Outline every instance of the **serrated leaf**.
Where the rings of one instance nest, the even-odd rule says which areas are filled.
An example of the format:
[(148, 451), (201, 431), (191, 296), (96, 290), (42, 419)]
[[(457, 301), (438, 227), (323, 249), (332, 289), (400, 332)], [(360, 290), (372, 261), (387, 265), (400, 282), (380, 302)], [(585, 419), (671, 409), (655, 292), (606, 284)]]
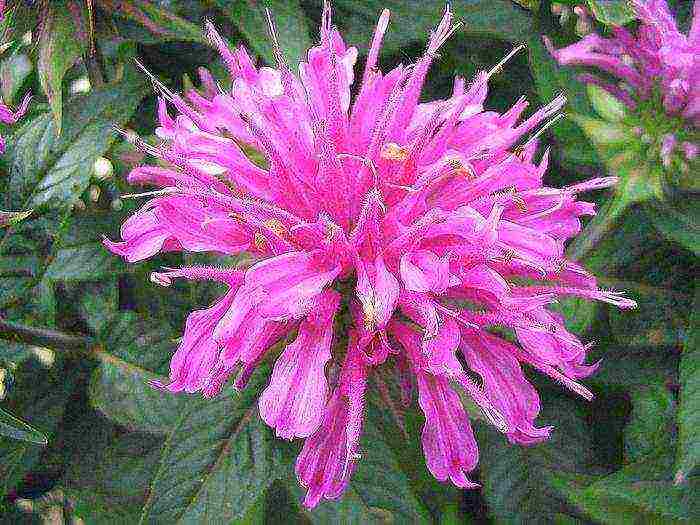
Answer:
[(112, 420), (130, 429), (163, 434), (168, 432), (192, 403), (193, 396), (185, 394), (174, 394), (156, 389), (148, 383), (155, 380), (166, 383), (168, 379), (138, 366), (124, 361), (105, 351), (100, 351), (97, 355), (99, 362), (98, 368), (93, 372), (89, 392), (92, 405)]
[(630, 390), (630, 398), (632, 405), (632, 412), (628, 423), (624, 430), (625, 440), (625, 460), (629, 463), (634, 463), (659, 450), (666, 450), (672, 448), (674, 439), (673, 424), (675, 412), (675, 405), (672, 394), (666, 385), (662, 383), (654, 383), (650, 384), (642, 384)]
[(1, 408), (0, 409), (0, 435), (9, 438), (42, 445), (46, 445), (48, 441), (44, 434)]
[(97, 350), (95, 354), (99, 364), (93, 373), (90, 384), (89, 393), (91, 404), (113, 421), (131, 429), (155, 433), (168, 433), (196, 397), (185, 393), (177, 394), (159, 390), (150, 385), (151, 381), (168, 382), (166, 375), (170, 358), (176, 347), (176, 333), (166, 324), (146, 321), (133, 312), (117, 312), (109, 289), (93, 299), (84, 298), (82, 302), (88, 324), (97, 332)]
[(606, 25), (615, 26), (622, 26), (634, 20), (636, 16), (629, 4), (628, 0), (587, 0), (588, 7), (590, 8), (593, 15), (597, 20)]
[(700, 464), (700, 331), (698, 327), (700, 320), (700, 288), (696, 279), (695, 297), (690, 324), (690, 329), (684, 345), (679, 369), (680, 373), (680, 383), (679, 406), (677, 421), (679, 433), (678, 446), (678, 454), (676, 462), (676, 480), (681, 481), (689, 475), (692, 470)]
[(164, 374), (168, 372), (170, 359), (175, 347), (175, 343), (180, 334), (174, 332), (168, 324), (157, 320), (151, 320), (145, 319), (134, 312), (109, 312), (103, 319), (99, 319), (98, 343), (106, 352), (130, 364), (158, 374)]
[(264, 58), (270, 64), (276, 64), (266, 18), (265, 7), (269, 9), (276, 24), (280, 45), (292, 70), (296, 71), (299, 61), (305, 58), (306, 51), (313, 45), (308, 20), (298, 1), (263, 0), (265, 1), (243, 0), (228, 1), (224, 0), (217, 0), (217, 4), (227, 15), (245, 37), (253, 50)]
[(54, 118), (55, 124), (54, 130), (56, 135), (60, 135), (62, 126), (62, 87), (64, 75), (84, 53), (87, 47), (87, 41), (81, 35), (72, 17), (73, 13), (63, 1), (54, 1), (49, 4), (42, 21), (39, 38), (37, 67), (40, 83), (49, 101)]
[(594, 347), (590, 360), (593, 361), (602, 358), (599, 368), (591, 377), (587, 378), (586, 383), (609, 393), (614, 392), (627, 392), (637, 387), (641, 384), (663, 384), (675, 381), (679, 360), (677, 355), (670, 348), (648, 347), (634, 347), (614, 345), (605, 345), (605, 347), (598, 350)]
[(36, 320), (38, 324), (51, 325), (55, 311), (53, 301), (54, 296), (52, 288), (42, 278), (49, 261), (49, 256), (56, 234), (61, 228), (63, 218), (61, 214), (51, 213), (15, 224), (0, 232), (4, 235), (0, 241), (0, 303), (2, 307), (22, 305), (29, 318)]
[(685, 487), (675, 487), (670, 480), (672, 458), (664, 450), (663, 454), (649, 456), (642, 461), (626, 466), (613, 474), (601, 478), (583, 488), (565, 483), (560, 484), (560, 490), (573, 504), (596, 520), (606, 524), (669, 523), (685, 523), (697, 516), (697, 511), (700, 507), (700, 479), (694, 477)]
[(489, 511), (500, 523), (532, 523), (547, 522), (555, 511), (560, 508), (556, 491), (549, 481), (550, 473), (559, 471), (576, 472), (586, 467), (592, 458), (592, 443), (581, 418), (576, 413), (575, 407), (568, 400), (548, 398), (543, 405), (543, 413), (539, 420), (541, 425), (554, 425), (550, 440), (538, 445), (528, 447), (510, 444), (504, 436), (489, 428), (479, 426), (480, 461), (483, 487), (482, 494), (488, 504)]
[(621, 280), (616, 282), (603, 279), (601, 284), (608, 283), (614, 288), (626, 290), (628, 296), (632, 298), (638, 303), (638, 307), (632, 310), (608, 309), (610, 332), (619, 343), (631, 346), (669, 346), (680, 345), (685, 339), (688, 329), (688, 318), (692, 305), (692, 256), (682, 254), (675, 250), (669, 250), (667, 243), (656, 244), (649, 242), (643, 246), (643, 252), (618, 272), (623, 276), (627, 274), (636, 275), (640, 282)]
[(216, 398), (194, 400), (170, 432), (155, 476), (150, 486), (148, 499), (142, 513), (141, 523), (194, 523), (227, 522), (241, 518), (253, 507), (261, 493), (275, 480), (284, 476), (284, 463), (281, 449), (276, 447), (273, 435), (260, 419), (257, 412), (257, 397), (267, 377), (265, 371), (259, 370), (245, 390), (239, 394), (227, 389)]
[(56, 125), (48, 111), (41, 112), (15, 131), (14, 135), (10, 138), (7, 157), (10, 167), (11, 178), (7, 190), (8, 204), (5, 209), (24, 209), (37, 206), (64, 209), (70, 208), (80, 197), (89, 184), (94, 161), (106, 151), (116, 138), (113, 126), (125, 123), (133, 114), (138, 104), (148, 91), (141, 77), (129, 74), (119, 81), (84, 95), (73, 97), (64, 108), (65, 124), (61, 137), (56, 137)]

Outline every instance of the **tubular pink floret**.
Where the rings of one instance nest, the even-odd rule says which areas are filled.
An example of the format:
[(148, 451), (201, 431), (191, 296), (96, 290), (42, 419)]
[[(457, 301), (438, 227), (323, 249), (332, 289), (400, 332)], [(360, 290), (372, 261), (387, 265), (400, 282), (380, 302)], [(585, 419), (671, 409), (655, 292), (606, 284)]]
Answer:
[[(245, 266), (165, 268), (150, 275), (154, 283), (168, 287), (175, 278), (221, 281), (228, 290), (213, 306), (189, 314), (181, 343), (172, 359), (169, 383), (158, 386), (171, 392), (199, 392), (210, 398), (225, 388), (244, 388), (266, 358), (275, 360), (268, 385), (259, 399), (260, 416), (282, 439), (306, 439), (294, 470), (307, 492), (303, 503), (309, 508), (343, 493), (361, 456), (360, 440), (367, 387), (377, 367), (388, 366), (398, 370), (403, 403), (409, 403), (414, 383), (426, 421), (421, 441), (429, 471), (438, 479), (466, 489), (477, 486), (469, 477), (479, 458), (468, 415), (455, 388), (471, 398), (488, 421), (515, 443), (529, 445), (546, 439), (552, 429), (533, 424), (540, 410), (538, 393), (520, 369), (526, 363), (590, 400), (592, 394), (576, 381), (595, 370), (584, 363), (588, 347), (566, 329), (562, 318), (549, 309), (559, 296), (574, 295), (626, 308), (634, 304), (617, 293), (599, 290), (592, 275), (564, 257), (564, 243), (581, 231), (580, 217), (594, 214), (593, 204), (578, 200), (578, 193), (613, 186), (616, 178), (600, 178), (559, 189), (543, 185), (549, 154), (535, 162), (538, 135), (554, 123), (565, 101), (561, 95), (523, 121), (524, 98), (503, 114), (484, 110), (490, 73), (480, 72), (471, 84), (457, 79), (452, 95), (444, 100), (420, 103), (421, 86), (438, 50), (457, 28), (449, 6), (431, 35), (425, 53), (410, 67), (400, 66), (385, 75), (376, 62), (390, 15), (385, 9), (378, 22), (358, 96), (350, 101), (357, 50), (347, 46), (332, 22), (330, 5), (325, 2), (319, 44), (308, 51), (296, 77), (284, 63), (271, 15), (268, 19), (278, 68), (256, 67), (244, 49), (231, 49), (208, 21), (205, 29), (210, 42), (219, 50), (233, 80), (232, 90), (223, 92), (204, 74), (202, 89), (183, 98), (160, 85), (158, 148), (132, 138), (137, 146), (160, 159), (161, 165), (135, 167), (128, 180), (161, 188), (138, 195), (150, 199), (122, 225), (121, 242), (104, 241), (108, 249), (134, 263), (167, 251), (216, 253), (223, 257), (245, 253), (253, 258)], [(531, 280), (530, 286), (516, 286), (520, 278)], [(506, 330), (515, 344), (496, 334)], [(270, 349), (282, 340), (280, 352)]]

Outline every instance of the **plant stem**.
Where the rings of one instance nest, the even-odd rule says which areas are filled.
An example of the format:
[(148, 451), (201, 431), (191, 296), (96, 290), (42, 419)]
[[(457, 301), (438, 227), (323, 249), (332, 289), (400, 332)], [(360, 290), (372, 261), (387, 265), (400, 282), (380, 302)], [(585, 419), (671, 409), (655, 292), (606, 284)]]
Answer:
[(88, 353), (94, 345), (94, 340), (90, 337), (86, 336), (74, 335), (51, 329), (43, 328), (38, 328), (0, 319), (0, 338), (33, 345), (42, 346), (57, 350), (74, 351), (79, 351), (83, 353)]
[(569, 259), (573, 261), (579, 261), (584, 258), (595, 248), (598, 243), (612, 228), (621, 214), (627, 209), (629, 203), (618, 195), (615, 195), (593, 219), (589, 222), (581, 233), (569, 247), (567, 251)]

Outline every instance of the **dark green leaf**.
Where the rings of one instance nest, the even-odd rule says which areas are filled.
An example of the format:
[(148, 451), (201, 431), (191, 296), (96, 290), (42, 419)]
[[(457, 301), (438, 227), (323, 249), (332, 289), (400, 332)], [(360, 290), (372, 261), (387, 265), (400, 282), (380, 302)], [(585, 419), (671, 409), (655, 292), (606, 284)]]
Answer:
[(652, 455), (644, 460), (627, 466), (613, 474), (601, 478), (584, 488), (577, 487), (569, 483), (560, 483), (560, 490), (576, 506), (596, 520), (606, 524), (671, 523), (685, 523), (697, 516), (700, 509), (700, 480), (696, 478), (690, 479), (685, 487), (674, 487), (669, 478), (673, 460), (668, 453), (658, 456)]
[(14, 104), (24, 82), (32, 71), (33, 67), (27, 55), (23, 53), (15, 53), (0, 62), (0, 87), (2, 91), (2, 98), (8, 104)]
[(558, 501), (557, 492), (549, 482), (550, 473), (559, 471), (576, 472), (586, 467), (592, 460), (591, 438), (574, 406), (568, 400), (548, 398), (544, 404), (542, 415), (539, 419), (541, 425), (554, 425), (550, 440), (536, 446), (526, 447), (509, 443), (503, 435), (490, 428), (479, 426), (480, 459), (483, 488), (482, 493), (489, 506), (489, 512), (502, 523), (534, 523), (547, 522), (555, 511), (561, 507)]
[(634, 346), (655, 346), (680, 344), (686, 336), (687, 324), (687, 317), (691, 303), (691, 298), (685, 295), (642, 285), (635, 289), (631, 287), (633, 283), (626, 287), (628, 295), (632, 296), (638, 304), (638, 308), (631, 310), (609, 309), (610, 328), (619, 343)]
[(585, 381), (589, 384), (606, 392), (619, 391), (629, 391), (643, 384), (662, 384), (675, 382), (678, 365), (678, 356), (672, 351), (672, 347), (632, 347), (606, 344), (603, 348), (594, 348), (591, 361), (602, 358), (601, 364), (595, 374)]
[(48, 112), (41, 112), (17, 130), (11, 140), (8, 155), (11, 178), (8, 188), (11, 199), (9, 209), (24, 209), (28, 207), (45, 206), (65, 209), (72, 206), (88, 186), (96, 158), (103, 154), (113, 142), (116, 136), (112, 126), (122, 124), (128, 120), (147, 91), (142, 79), (134, 75), (128, 75), (119, 81), (102, 89), (92, 91), (87, 95), (74, 97), (65, 107), (65, 125), (60, 138), (56, 138), (56, 125)]
[(632, 9), (629, 4), (628, 0), (587, 0), (587, 3), (595, 18), (603, 24), (614, 26), (621, 26), (633, 21), (636, 17)]
[(99, 367), (94, 371), (90, 387), (90, 397), (93, 405), (112, 420), (128, 428), (155, 433), (167, 433), (192, 403), (192, 396), (185, 394), (174, 394), (156, 389), (148, 383), (155, 380), (167, 383), (167, 379), (135, 365), (122, 360), (104, 351), (97, 353), (99, 361)]
[(60, 238), (59, 243), (60, 247), (54, 254), (45, 274), (46, 278), (55, 281), (78, 281), (95, 280), (116, 275), (125, 272), (127, 268), (120, 257), (116, 257), (105, 248), (101, 241), (103, 234), (114, 229), (116, 217), (108, 215), (87, 214), (72, 217)]
[(680, 395), (677, 421), (679, 433), (676, 481), (681, 482), (700, 462), (700, 331), (698, 327), (700, 320), (700, 289), (696, 283), (695, 297), (688, 336), (683, 348), (680, 365)]
[[(344, 39), (351, 45), (357, 46), (361, 53), (366, 53), (370, 44), (372, 31), (383, 9), (388, 8), (391, 13), (391, 20), (383, 45), (383, 52), (389, 54), (397, 53), (410, 44), (418, 42), (427, 42), (430, 32), (439, 22), (445, 7), (445, 2), (434, 0), (423, 1), (413, 0), (408, 1), (398, 0), (379, 1), (375, 0), (360, 3), (349, 0), (339, 0), (332, 4), (337, 14), (335, 20), (343, 30)], [(521, 42), (529, 37), (532, 26), (532, 19), (530, 13), (509, 0), (466, 0), (451, 4), (457, 20), (463, 21), (464, 25), (453, 38), (458, 38), (465, 33), (475, 36), (488, 36), (512, 42)]]
[(64, 438), (69, 448), (66, 461), (66, 471), (60, 482), (60, 486), (73, 500), (76, 514), (88, 523), (137, 523), (149, 483), (154, 474), (163, 440), (143, 433), (123, 434), (119, 428), (92, 412), (84, 415)]
[[(30, 424), (46, 434), (50, 442), (63, 414), (68, 397), (75, 383), (74, 378), (66, 376), (63, 370), (55, 368), (47, 369), (35, 359), (24, 361), (15, 374), (16, 384), (10, 397), (5, 400), (4, 407), (11, 412), (19, 415)], [(4, 495), (16, 487), (26, 473), (38, 462), (43, 447), (28, 442), (5, 439), (0, 441), (0, 478)]]
[(246, 515), (264, 490), (276, 479), (283, 477), (286, 469), (280, 449), (276, 447), (273, 435), (260, 419), (257, 412), (257, 396), (268, 376), (260, 370), (244, 391), (237, 393), (228, 388), (214, 400), (200, 399), (191, 401), (189, 409), (181, 417), (169, 434), (158, 469), (149, 489), (149, 496), (142, 515), (142, 523), (195, 523), (228, 522)]
[(39, 40), (37, 68), (41, 84), (51, 106), (55, 122), (55, 134), (60, 136), (62, 125), (62, 87), (64, 75), (85, 52), (87, 45), (86, 37), (76, 25), (73, 19), (72, 12), (63, 1), (55, 1), (50, 3), (43, 18)]
[[(587, 98), (584, 86), (575, 79), (575, 75), (570, 68), (560, 67), (549, 53), (539, 37), (529, 39), (528, 45), (531, 70), (534, 78), (537, 91), (542, 103), (547, 103), (563, 92), (567, 95), (569, 111), (577, 114), (588, 115), (592, 113), (592, 108)], [(569, 119), (565, 119), (556, 125), (552, 130), (557, 142), (561, 144), (563, 154), (566, 159), (577, 164), (594, 165), (599, 161), (598, 156), (591, 146), (590, 142), (579, 126)]]
[(276, 64), (271, 41), (269, 34), (265, 11), (266, 6), (270, 11), (277, 28), (280, 45), (288, 62), (294, 71), (300, 60), (305, 60), (306, 51), (312, 46), (308, 21), (298, 1), (266, 0), (262, 1), (248, 0), (237, 0), (233, 1), (217, 0), (217, 4), (228, 16), (246, 38), (252, 49), (264, 58), (270, 64)]
[(655, 201), (647, 203), (654, 226), (669, 239), (678, 243), (689, 250), (693, 251), (696, 255), (700, 255), (700, 208), (697, 204), (697, 194), (683, 194), (672, 198), (670, 197), (662, 203)]
[(659, 450), (666, 450), (673, 447), (674, 434), (672, 426), (674, 420), (675, 406), (672, 393), (664, 383), (652, 383), (650, 384), (642, 384), (631, 390), (630, 395), (633, 409), (629, 422), (625, 428), (625, 457), (627, 462), (631, 463), (641, 460), (646, 456)]

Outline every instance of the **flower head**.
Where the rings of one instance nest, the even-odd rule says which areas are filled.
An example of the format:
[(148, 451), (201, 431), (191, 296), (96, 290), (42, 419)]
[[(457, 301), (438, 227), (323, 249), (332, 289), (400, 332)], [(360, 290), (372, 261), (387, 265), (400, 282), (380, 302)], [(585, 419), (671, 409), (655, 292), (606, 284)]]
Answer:
[[(659, 154), (664, 165), (668, 167), (674, 150), (689, 160), (694, 160), (699, 144), (697, 131), (700, 126), (700, 0), (695, 0), (692, 26), (686, 36), (680, 32), (665, 0), (631, 0), (630, 5), (639, 19), (639, 26), (635, 32), (623, 27), (611, 27), (611, 37), (605, 38), (595, 33), (589, 33), (579, 41), (567, 47), (556, 50), (547, 38), (545, 42), (551, 53), (560, 64), (565, 65), (592, 67), (617, 80), (613, 82), (587, 72), (578, 77), (582, 81), (602, 88), (632, 110), (639, 110), (643, 113), (656, 113), (660, 107), (667, 116), (673, 119), (670, 131), (665, 124), (654, 120), (650, 128), (663, 129), (658, 138)], [(642, 128), (639, 133), (649, 131), (653, 135), (654, 129)]]
[[(593, 204), (577, 200), (580, 193), (613, 185), (615, 178), (598, 179), (560, 189), (543, 185), (548, 154), (535, 163), (536, 130), (563, 107), (561, 96), (523, 121), (525, 99), (503, 114), (483, 109), (490, 73), (482, 72), (469, 84), (457, 77), (449, 99), (419, 103), (424, 78), (440, 47), (456, 28), (449, 8), (430, 37), (426, 51), (415, 64), (381, 72), (376, 60), (390, 15), (382, 12), (354, 98), (356, 49), (345, 44), (325, 6), (319, 44), (310, 49), (296, 76), (277, 47), (278, 67), (256, 67), (243, 47), (231, 50), (210, 24), (208, 38), (219, 50), (233, 80), (231, 89), (223, 92), (203, 69), (201, 90), (178, 95), (160, 86), (158, 147), (134, 141), (168, 167), (138, 166), (128, 180), (164, 188), (122, 225), (122, 242), (105, 241), (108, 248), (134, 263), (164, 251), (214, 252), (224, 256), (249, 253), (257, 260), (247, 268), (189, 267), (152, 274), (152, 281), (167, 287), (176, 278), (219, 281), (229, 289), (213, 306), (189, 314), (182, 341), (173, 358), (167, 390), (217, 394), (231, 376), (239, 389), (263, 360), (275, 359), (270, 381), (258, 400), (262, 419), (283, 439), (306, 439), (295, 468), (300, 481), (307, 489), (306, 506), (341, 495), (358, 461), (366, 392), (378, 367), (396, 367), (407, 398), (416, 383), (419, 403), (427, 418), (422, 437), (427, 466), (435, 477), (463, 487), (474, 487), (468, 476), (477, 464), (477, 448), (466, 411), (455, 388), (464, 389), (489, 420), (516, 443), (530, 444), (546, 439), (550, 429), (535, 426), (540, 399), (520, 368), (530, 366), (588, 398), (592, 395), (576, 381), (596, 368), (585, 363), (587, 346), (565, 328), (563, 318), (548, 308), (560, 296), (576, 296), (632, 308), (635, 302), (597, 288), (594, 276), (564, 257), (564, 243), (580, 231), (580, 216), (594, 214)], [(269, 349), (284, 338), (292, 341), (275, 357)], [(265, 155), (264, 166), (245, 154), (252, 148)], [(476, 382), (465, 366), (481, 378)]]

